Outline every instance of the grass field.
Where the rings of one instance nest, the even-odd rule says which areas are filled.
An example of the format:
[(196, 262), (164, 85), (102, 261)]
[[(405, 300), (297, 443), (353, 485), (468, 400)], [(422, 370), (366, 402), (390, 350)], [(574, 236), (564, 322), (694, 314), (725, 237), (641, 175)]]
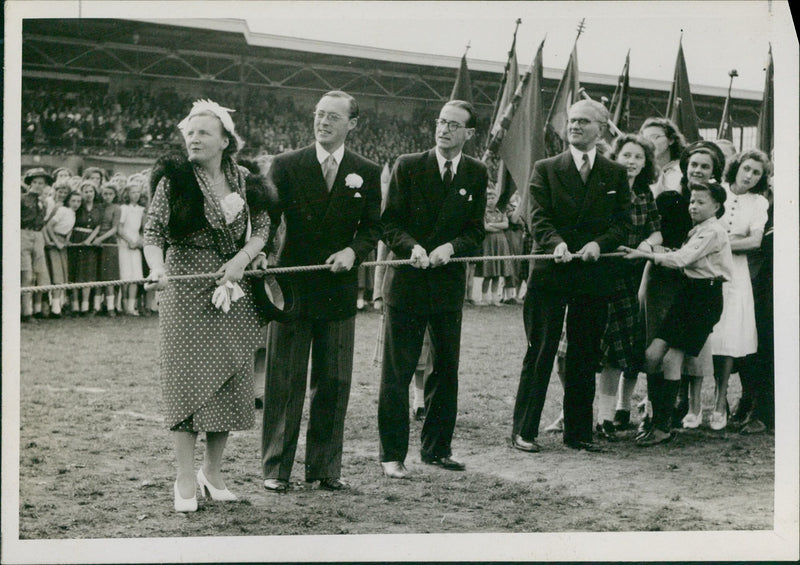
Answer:
[[(465, 308), (463, 329), (458, 418), (453, 445), (455, 455), (467, 462), (467, 472), (455, 473), (423, 465), (419, 460), (419, 424), (413, 422), (408, 464), (413, 476), (403, 482), (384, 479), (378, 464), (377, 413), (379, 370), (372, 362), (379, 313), (358, 314), (354, 375), (345, 435), (343, 475), (353, 489), (339, 494), (312, 489), (302, 482), (304, 429), (293, 474), (294, 490), (282, 496), (264, 492), (259, 474), (260, 412), (254, 430), (232, 433), (224, 465), (228, 486), (241, 497), (237, 503), (202, 502), (196, 514), (176, 514), (171, 507), (174, 464), (170, 434), (161, 426), (157, 318), (65, 319), (21, 327), (20, 539), (111, 538), (325, 534), (518, 532), (602, 532), (676, 530), (770, 530), (773, 526), (774, 436), (745, 436), (703, 428), (679, 434), (672, 443), (647, 449), (637, 448), (629, 437), (597, 454), (567, 450), (558, 435), (540, 435), (545, 451), (534, 455), (512, 450), (507, 443), (524, 344), (520, 306)], [(552, 379), (542, 424), (552, 421), (560, 409), (562, 390), (557, 378)], [(708, 379), (704, 389), (706, 411), (713, 400), (713, 383)], [(739, 394), (738, 377), (732, 377), (730, 397), (734, 406)], [(644, 379), (642, 375), (634, 397), (641, 398)]]

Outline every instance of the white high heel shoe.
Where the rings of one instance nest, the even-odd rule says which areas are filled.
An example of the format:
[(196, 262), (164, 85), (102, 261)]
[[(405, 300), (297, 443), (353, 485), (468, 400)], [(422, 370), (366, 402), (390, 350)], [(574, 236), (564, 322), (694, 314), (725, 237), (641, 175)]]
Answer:
[(191, 498), (182, 498), (178, 489), (177, 479), (174, 484), (174, 509), (178, 512), (193, 512), (197, 510), (198, 505), (195, 488), (195, 492)]
[(212, 500), (219, 501), (234, 501), (238, 500), (237, 496), (228, 490), (227, 488), (223, 489), (218, 489), (211, 485), (205, 476), (201, 467), (197, 474), (197, 481), (200, 487), (201, 496), (205, 497), (207, 491)]

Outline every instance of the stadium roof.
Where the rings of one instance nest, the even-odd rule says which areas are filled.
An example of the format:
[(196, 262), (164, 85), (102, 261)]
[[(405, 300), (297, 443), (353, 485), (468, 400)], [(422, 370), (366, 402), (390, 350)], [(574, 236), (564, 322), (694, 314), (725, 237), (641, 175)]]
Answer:
[[(246, 21), (241, 19), (212, 19), (152, 20), (142, 19), (146, 22), (197, 29), (204, 29), (241, 34), (247, 45), (308, 53), (314, 53), (337, 58), (346, 57), (375, 61), (380, 61), (427, 67), (439, 67), (457, 69), (460, 63), (460, 57), (411, 52), (341, 43), (252, 32), (249, 28)], [(470, 72), (485, 72), (498, 75), (504, 72), (505, 62), (492, 61), (468, 58)], [(669, 91), (672, 82), (630, 77), (631, 88)], [(618, 77), (614, 75), (580, 72), (581, 82), (596, 84), (615, 85)], [(726, 88), (692, 84), (693, 94), (725, 97), (728, 92)], [(762, 92), (742, 89), (732, 89), (733, 98), (761, 100)], [(544, 67), (544, 78), (557, 80), (561, 78), (564, 69)]]
[[(239, 19), (192, 19), (172, 20), (84, 19), (27, 19), (23, 21), (22, 77), (109, 83), (114, 77), (175, 82), (179, 80), (267, 89), (299, 90), (317, 93), (340, 89), (358, 96), (405, 100), (416, 103), (437, 104), (449, 99), (460, 58), (296, 38), (250, 32), (246, 21)], [(468, 59), (474, 104), (482, 114), (490, 111), (497, 98), (504, 62)], [(663, 115), (671, 83), (631, 78), (631, 120), (633, 124), (648, 116)], [(700, 127), (717, 127), (727, 89), (692, 85), (692, 92)], [(734, 89), (731, 114), (736, 125), (756, 125), (762, 93)], [(617, 76), (581, 72), (581, 84), (593, 98), (612, 98)], [(543, 93), (545, 105), (552, 100), (563, 70), (545, 67)]]

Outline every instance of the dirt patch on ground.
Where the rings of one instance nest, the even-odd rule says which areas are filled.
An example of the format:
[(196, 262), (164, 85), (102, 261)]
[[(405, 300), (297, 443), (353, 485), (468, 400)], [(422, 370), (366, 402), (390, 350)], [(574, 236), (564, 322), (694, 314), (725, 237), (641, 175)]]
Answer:
[[(353, 487), (347, 493), (325, 493), (302, 482), (304, 444), (302, 438), (293, 476), (295, 490), (282, 496), (264, 492), (259, 475), (260, 421), (254, 430), (233, 433), (226, 453), (225, 470), (229, 487), (242, 498), (238, 503), (201, 502), (199, 512), (183, 516), (172, 511), (173, 454), (169, 434), (162, 426), (158, 377), (157, 319), (68, 319), (23, 326), (21, 336), (20, 539), (327, 534), (703, 530), (770, 530), (773, 526), (774, 478), (774, 436), (747, 436), (704, 429), (680, 434), (673, 443), (648, 449), (637, 448), (629, 438), (596, 454), (566, 450), (558, 436), (542, 434), (543, 453), (526, 455), (507, 446), (512, 412), (524, 344), (520, 307), (465, 309), (458, 417), (453, 451), (468, 464), (466, 473), (454, 473), (424, 465), (419, 460), (418, 424), (413, 422), (408, 464), (413, 473), (409, 480), (391, 481), (382, 477), (377, 460), (377, 399), (380, 370), (371, 363), (380, 316), (374, 312), (358, 315), (355, 369), (345, 438), (344, 476)], [(552, 380), (543, 420), (550, 421), (560, 409), (562, 390), (556, 378)], [(704, 383), (705, 406), (711, 405), (713, 382)], [(738, 399), (738, 378), (732, 378), (731, 401)], [(641, 397), (643, 377), (635, 394)]]

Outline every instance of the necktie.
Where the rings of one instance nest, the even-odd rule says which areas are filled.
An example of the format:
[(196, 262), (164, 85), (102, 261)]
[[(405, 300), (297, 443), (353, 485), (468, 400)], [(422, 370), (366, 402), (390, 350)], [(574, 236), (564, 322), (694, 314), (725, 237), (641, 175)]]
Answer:
[(587, 183), (591, 170), (589, 161), (588, 154), (584, 153), (582, 159), (582, 165), (579, 172), (583, 182), (583, 185)]
[(443, 182), (445, 187), (449, 189), (451, 185), (453, 180), (452, 165), (452, 161), (448, 160), (445, 164), (445, 168), (443, 176)]
[(333, 155), (328, 155), (328, 157), (323, 161), (322, 166), (322, 170), (328, 190), (330, 191), (334, 183), (336, 176), (338, 168), (336, 161)]

